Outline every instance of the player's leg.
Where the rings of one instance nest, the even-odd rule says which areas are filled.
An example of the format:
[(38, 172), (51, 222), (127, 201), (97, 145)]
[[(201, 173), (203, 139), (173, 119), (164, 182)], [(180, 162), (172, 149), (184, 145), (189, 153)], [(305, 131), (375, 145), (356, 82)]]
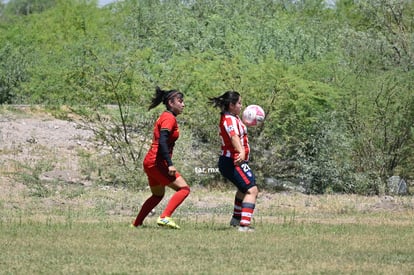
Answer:
[(189, 194), (190, 192), (190, 188), (182, 176), (179, 176), (176, 180), (169, 184), (168, 187), (169, 187), (176, 191), (171, 198), (168, 203), (164, 211), (161, 216), (162, 217), (171, 217), (173, 213), (178, 207), (186, 198)]
[(161, 168), (157, 166), (146, 166), (144, 163), (144, 171), (147, 176), (152, 195), (145, 201), (133, 224), (135, 227), (142, 225), (144, 220), (147, 216), (160, 202), (164, 196), (165, 192), (165, 186), (172, 180), (168, 178), (168, 173), (166, 172), (166, 168)]
[[(224, 177), (228, 179), (236, 186), (238, 190), (236, 193), (234, 201), (234, 206), (232, 219), (230, 221), (230, 226), (239, 226), (243, 216), (243, 203), (246, 199), (245, 198), (247, 194), (251, 197), (247, 199), (247, 202), (251, 201), (253, 193), (248, 191), (251, 187), (255, 186), (255, 179), (253, 174), (250, 170), (249, 166), (245, 163), (240, 166), (235, 166), (233, 159), (228, 157), (220, 156), (218, 166), (219, 166), (219, 170)], [(245, 211), (250, 211), (252, 205), (245, 205)], [(243, 222), (246, 226), (248, 214), (244, 215), (246, 221)]]
[(235, 167), (233, 176), (235, 184), (241, 193), (242, 192), (244, 196), (241, 208), (241, 217), (239, 230), (246, 232), (254, 231), (250, 226), (255, 207), (258, 194), (258, 189), (256, 185), (255, 177), (249, 166), (247, 162)]
[(153, 209), (158, 205), (163, 198), (165, 193), (165, 186), (159, 185), (154, 185), (150, 187), (152, 195), (145, 201), (140, 210), (134, 222), (133, 221), (133, 226), (137, 227), (142, 225), (144, 220), (152, 210)]
[(172, 228), (179, 229), (180, 227), (170, 218), (174, 212), (182, 203), (190, 193), (190, 188), (186, 182), (183, 177), (179, 176), (167, 186), (171, 188), (176, 191), (171, 198), (163, 212), (160, 216), (157, 222), (160, 226), (167, 226)]
[(235, 195), (234, 202), (233, 214), (230, 223), (231, 226), (239, 226), (240, 224), (242, 209), (242, 204), (245, 194), (243, 193), (239, 190), (238, 189)]
[(247, 190), (244, 197), (242, 204), (240, 227), (241, 232), (244, 229), (241, 227), (250, 227), (251, 223), (251, 221), (254, 211), (258, 194), (258, 190), (257, 186), (253, 186)]

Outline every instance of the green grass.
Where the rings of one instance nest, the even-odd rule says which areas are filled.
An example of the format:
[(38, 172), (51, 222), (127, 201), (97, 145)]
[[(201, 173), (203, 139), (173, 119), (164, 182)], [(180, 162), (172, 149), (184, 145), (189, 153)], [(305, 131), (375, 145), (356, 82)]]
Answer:
[(214, 219), (198, 222), (185, 217), (177, 217), (183, 230), (172, 230), (155, 227), (155, 217), (149, 218), (148, 225), (140, 229), (129, 228), (127, 222), (113, 222), (110, 218), (96, 222), (82, 222), (69, 219), (62, 221), (47, 219), (43, 222), (30, 221), (30, 217), (20, 217), (3, 221), (0, 226), (1, 231), (0, 240), (0, 273), (7, 274), (155, 274), (340, 274), (412, 274), (414, 267), (414, 238), (413, 223), (402, 225), (353, 223), (340, 224), (305, 223), (256, 223), (256, 233), (241, 233), (227, 225), (227, 222), (219, 222)]

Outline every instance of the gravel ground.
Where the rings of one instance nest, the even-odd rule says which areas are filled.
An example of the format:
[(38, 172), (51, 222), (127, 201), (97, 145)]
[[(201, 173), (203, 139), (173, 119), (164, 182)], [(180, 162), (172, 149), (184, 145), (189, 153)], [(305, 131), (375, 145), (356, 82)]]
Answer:
[[(47, 178), (57, 178), (69, 182), (79, 181), (80, 180), (77, 150), (82, 149), (87, 150), (93, 147), (91, 140), (93, 134), (89, 131), (80, 128), (77, 122), (55, 119), (50, 115), (42, 112), (40, 113), (23, 110), (23, 113), (17, 113), (6, 112), (0, 113), (0, 162), (3, 172), (14, 172), (17, 164), (31, 164), (36, 165), (36, 163), (52, 160), (54, 168), (41, 176)], [(1, 173), (1, 180), (5, 181), (4, 173)]]

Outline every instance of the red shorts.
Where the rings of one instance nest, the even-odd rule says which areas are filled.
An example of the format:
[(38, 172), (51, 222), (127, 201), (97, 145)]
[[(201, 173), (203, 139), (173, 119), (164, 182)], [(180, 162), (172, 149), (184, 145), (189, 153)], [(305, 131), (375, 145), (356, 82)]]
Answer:
[(148, 178), (149, 186), (154, 186), (161, 185), (166, 186), (173, 182), (174, 181), (179, 177), (181, 176), (178, 171), (177, 173), (176, 171), (175, 176), (172, 176), (168, 174), (168, 167), (164, 165), (153, 166), (147, 167), (149, 166), (144, 165), (144, 170), (147, 175)]

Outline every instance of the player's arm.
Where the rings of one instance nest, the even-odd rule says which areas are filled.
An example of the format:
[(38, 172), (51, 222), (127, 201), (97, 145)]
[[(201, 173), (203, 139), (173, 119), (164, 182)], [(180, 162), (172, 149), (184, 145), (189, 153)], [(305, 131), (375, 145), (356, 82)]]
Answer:
[(173, 164), (169, 153), (168, 142), (167, 144), (168, 138), (170, 133), (168, 129), (161, 129), (160, 133), (159, 144), (159, 151), (163, 159), (167, 161), (168, 166), (173, 166)]
[(170, 149), (168, 143), (169, 137), (171, 134), (173, 128), (176, 121), (172, 116), (165, 116), (159, 121), (160, 129), (159, 148), (161, 156), (167, 163), (168, 169), (168, 174), (173, 176), (176, 172), (176, 168), (175, 168), (171, 159), (170, 153)]
[(160, 133), (159, 144), (159, 150), (162, 157), (166, 160), (168, 167), (169, 172), (167, 172), (171, 175), (174, 175), (176, 171), (169, 153), (168, 143), (167, 143), (170, 132), (168, 129), (161, 129)]
[(241, 143), (240, 137), (238, 135), (234, 135), (232, 136), (231, 137), (231, 142), (236, 152), (238, 152), (238, 154), (236, 154), (234, 161), (237, 164), (241, 164), (245, 159), (245, 151)]

